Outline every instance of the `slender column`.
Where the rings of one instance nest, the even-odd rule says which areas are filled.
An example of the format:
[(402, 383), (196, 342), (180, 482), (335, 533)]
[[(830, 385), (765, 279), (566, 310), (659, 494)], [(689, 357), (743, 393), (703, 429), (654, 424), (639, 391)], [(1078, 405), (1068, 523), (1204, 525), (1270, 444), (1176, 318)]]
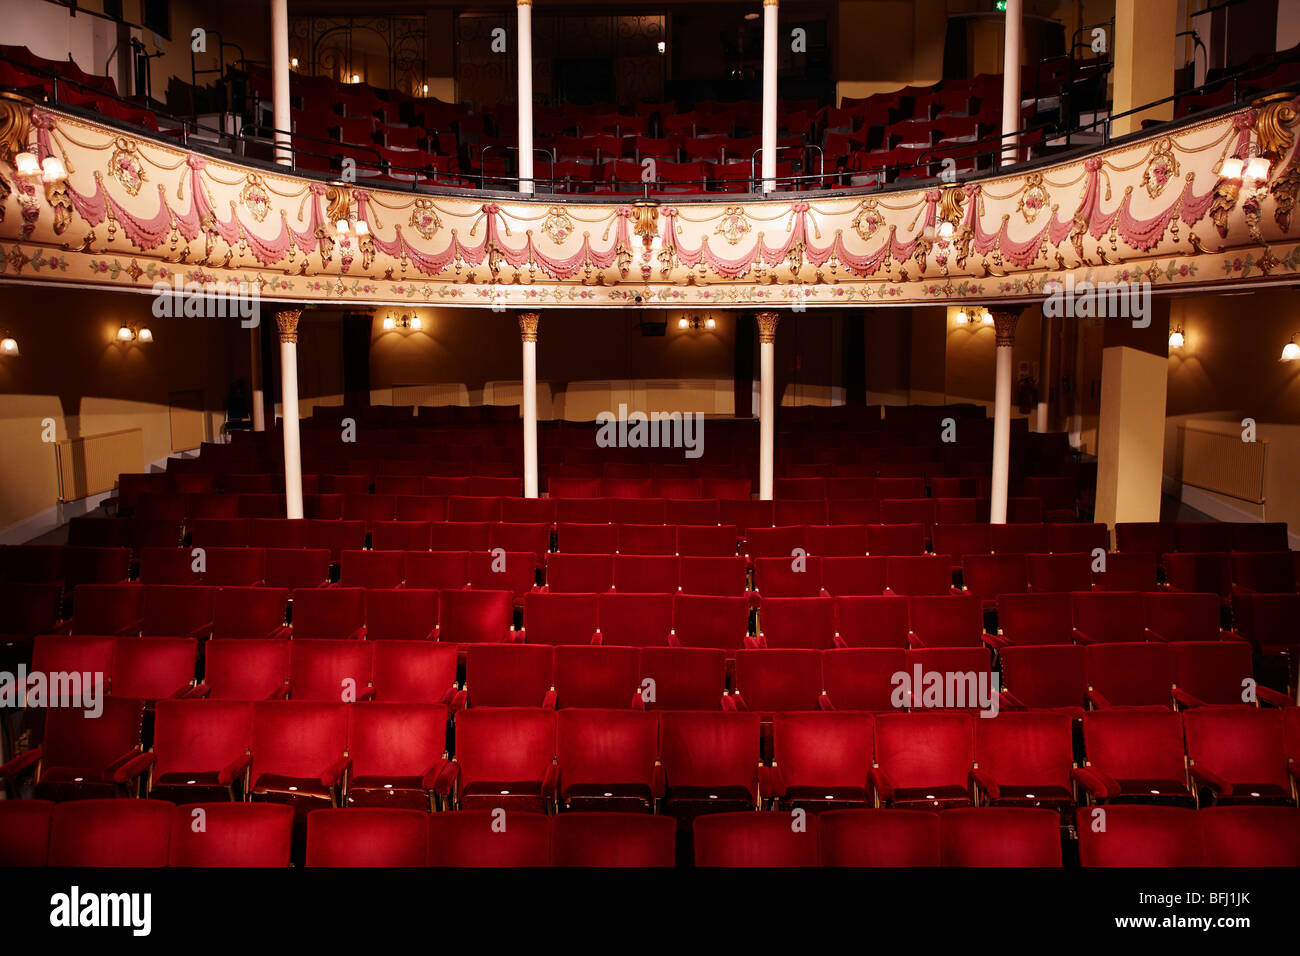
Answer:
[(531, 0), (517, 0), (517, 37), (518, 75), (517, 98), (518, 133), (518, 169), (520, 180), (520, 193), (534, 193), (533, 123), (533, 69), (531, 35)]
[(276, 317), (280, 340), (281, 358), (282, 421), (286, 496), (286, 517), (292, 519), (303, 519), (303, 503), (296, 346), (298, 338), (298, 329), (301, 309), (278, 311)]
[(287, 0), (271, 0), (271, 48), (273, 123), (275, 128), (276, 162), (286, 165), (292, 165), (291, 138), (288, 132), (292, 122), (290, 104), (290, 68)]
[(522, 409), (524, 433), (524, 495), (528, 498), (539, 497), (537, 441), (537, 395), (536, 370), (536, 345), (540, 319), (540, 313), (524, 313), (519, 316), (519, 324), (522, 342)]
[(1048, 432), (1049, 417), (1050, 393), (1052, 381), (1051, 368), (1053, 359), (1052, 352), (1052, 339), (1055, 329), (1055, 323), (1051, 317), (1043, 314), (1040, 332), (1039, 392), (1036, 413), (1036, 430), (1039, 434)]
[(260, 326), (250, 330), (250, 374), (251, 414), (253, 429), (260, 432), (265, 430), (265, 417), (261, 347), (261, 331)]
[(775, 370), (774, 353), (775, 334), (779, 320), (778, 312), (764, 312), (757, 315), (760, 345), (760, 466), (759, 487), (761, 500), (771, 500), (773, 496), (774, 452), (774, 374)]
[(1018, 137), (1006, 135), (1013, 134), (1020, 129), (1021, 77), (1022, 10), (1023, 0), (1007, 0), (1004, 23), (1003, 104), (1002, 129), (1003, 137), (1002, 166), (1016, 162)]
[(1021, 311), (1015, 310), (991, 310), (995, 325), (996, 337), (996, 378), (990, 523), (1006, 524), (1007, 512), (1009, 476), (1010, 427), (1012, 390), (1014, 335)]
[(778, 0), (764, 0), (764, 22), (761, 157), (761, 173), (764, 193), (774, 190), (777, 165), (777, 134)]

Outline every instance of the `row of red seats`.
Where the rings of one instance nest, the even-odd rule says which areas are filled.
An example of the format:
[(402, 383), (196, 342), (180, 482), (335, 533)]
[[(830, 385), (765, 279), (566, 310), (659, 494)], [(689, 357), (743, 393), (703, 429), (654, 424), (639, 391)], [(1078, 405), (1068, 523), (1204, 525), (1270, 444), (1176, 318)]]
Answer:
[[(996, 808), (944, 811), (839, 810), (818, 815), (796, 830), (787, 814), (731, 813), (705, 816), (694, 822), (695, 866), (1060, 866), (1063, 858), (1056, 815), (1034, 809)], [(491, 811), (428, 815), (414, 811), (321, 809), (307, 814), (306, 861), (307, 866), (525, 866), (666, 867), (675, 864), (676, 821), (663, 817), (621, 813), (511, 814), (505, 830)], [(0, 805), (0, 866), (288, 866), (291, 853), (293, 814), (289, 808), (270, 804), (192, 804), (177, 807), (164, 801), (85, 801), (63, 805), (30, 801)], [(1218, 806), (1198, 811), (1160, 807), (1121, 806), (1107, 809), (1105, 829), (1080, 828), (1080, 859), (1083, 866), (1300, 866), (1300, 809)], [(193, 825), (198, 810), (211, 825), (197, 832)]]

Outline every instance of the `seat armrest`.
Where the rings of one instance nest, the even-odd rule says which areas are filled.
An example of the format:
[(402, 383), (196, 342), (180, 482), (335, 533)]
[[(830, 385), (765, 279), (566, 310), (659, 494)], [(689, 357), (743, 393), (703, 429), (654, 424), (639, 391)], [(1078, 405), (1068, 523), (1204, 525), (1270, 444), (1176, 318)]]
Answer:
[(422, 778), (421, 786), (425, 790), (437, 790), (438, 782), (448, 770), (451, 765), (451, 761), (444, 754)]
[(985, 646), (991, 649), (996, 650), (1003, 648), (1011, 643), (1001, 634), (994, 634), (987, 632), (981, 632), (981, 639)]
[(1002, 690), (998, 692), (1001, 700), (1003, 710), (1021, 711), (1025, 711), (1030, 709), (1027, 704), (1022, 701), (1009, 691)]
[(1085, 632), (1077, 628), (1072, 628), (1072, 632), (1075, 642), (1085, 645), (1098, 643)]
[(759, 766), (759, 785), (761, 792), (771, 797), (778, 798), (785, 793), (787, 789), (780, 766)]
[(868, 776), (868, 781), (880, 801), (885, 802), (893, 799), (894, 788), (886, 773), (880, 767), (872, 767)]
[(745, 635), (743, 639), (743, 644), (746, 649), (759, 649), (766, 648), (767, 644), (764, 636), (761, 633), (755, 636)]
[(1173, 699), (1182, 709), (1189, 709), (1204, 706), (1205, 702), (1191, 694), (1182, 688), (1175, 686), (1172, 690)]
[(1092, 766), (1071, 769), (1071, 777), (1087, 790), (1093, 797), (1105, 799), (1119, 794), (1120, 788), (1117, 781)]
[(153, 752), (134, 753), (126, 759), (120, 760), (110, 767), (111, 778), (114, 783), (123, 783), (133, 779), (142, 773), (155, 763), (155, 756)]
[(747, 703), (744, 700), (739, 690), (733, 690), (731, 694), (731, 702), (734, 709), (741, 712), (748, 712), (749, 710)]
[(824, 689), (819, 695), (818, 704), (819, 710), (824, 711), (835, 711), (836, 709), (831, 699)]
[(244, 772), (251, 762), (251, 756), (246, 753), (239, 756), (219, 772), (218, 781), (220, 784), (228, 786)]
[(666, 772), (660, 761), (656, 761), (653, 773), (652, 782), (652, 794), (655, 799), (662, 799), (666, 792), (667, 785)]
[(34, 765), (42, 759), (43, 750), (40, 746), (27, 751), (11, 760), (5, 764), (0, 766), (0, 780), (11, 778), (17, 775), (29, 767)]
[(344, 773), (350, 768), (352, 761), (350, 757), (343, 756), (336, 759), (326, 771), (321, 775), (320, 780), (321, 784), (325, 786), (336, 786), (340, 781)]
[(453, 760), (442, 767), (434, 782), (434, 791), (441, 796), (445, 796), (451, 793), (460, 776), (460, 765)]
[(550, 799), (554, 799), (557, 790), (559, 779), (559, 768), (557, 763), (553, 761), (549, 766), (543, 779), (542, 784), (541, 791), (543, 798)]
[(1190, 768), (1190, 772), (1194, 780), (1209, 788), (1216, 793), (1225, 797), (1233, 796), (1233, 785), (1202, 765), (1193, 763)]
[(205, 683), (200, 682), (194, 685), (191, 689), (188, 695), (188, 699), (202, 699), (208, 697), (210, 693), (210, 687)]
[(1112, 705), (1110, 703), (1101, 692), (1097, 691), (1090, 686), (1087, 690), (1086, 695), (1088, 702), (1092, 704), (1093, 708), (1099, 710), (1110, 709)]
[(1296, 706), (1296, 701), (1287, 695), (1270, 688), (1256, 684), (1256, 694), (1259, 701), (1277, 707), (1289, 707)]
[(557, 694), (554, 686), (551, 686), (545, 694), (541, 705), (542, 709), (551, 710), (555, 710), (557, 705)]
[(988, 772), (977, 768), (969, 772), (973, 790), (976, 786), (985, 792), (991, 801), (1000, 799), (1000, 788)]

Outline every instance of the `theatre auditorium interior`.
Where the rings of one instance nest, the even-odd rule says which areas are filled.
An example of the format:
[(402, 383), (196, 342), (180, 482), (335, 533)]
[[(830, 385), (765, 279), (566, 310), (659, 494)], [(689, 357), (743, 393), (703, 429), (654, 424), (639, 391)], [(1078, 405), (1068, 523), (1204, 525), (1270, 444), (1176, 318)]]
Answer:
[(287, 867), (280, 879), (318, 867), (650, 867), (893, 866), (1061, 868), (1300, 866), (1300, 4), (1291, 0), (496, 0), (223, 0), (0, 0), (0, 865), (11, 867)]

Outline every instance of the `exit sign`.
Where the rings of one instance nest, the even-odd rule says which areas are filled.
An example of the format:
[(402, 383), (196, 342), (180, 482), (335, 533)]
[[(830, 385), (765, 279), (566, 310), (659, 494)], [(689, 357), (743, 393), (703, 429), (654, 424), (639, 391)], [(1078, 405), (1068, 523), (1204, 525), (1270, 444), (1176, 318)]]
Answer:
[(1007, 0), (997, 0), (995, 7), (998, 12), (1005, 12), (1007, 7)]

